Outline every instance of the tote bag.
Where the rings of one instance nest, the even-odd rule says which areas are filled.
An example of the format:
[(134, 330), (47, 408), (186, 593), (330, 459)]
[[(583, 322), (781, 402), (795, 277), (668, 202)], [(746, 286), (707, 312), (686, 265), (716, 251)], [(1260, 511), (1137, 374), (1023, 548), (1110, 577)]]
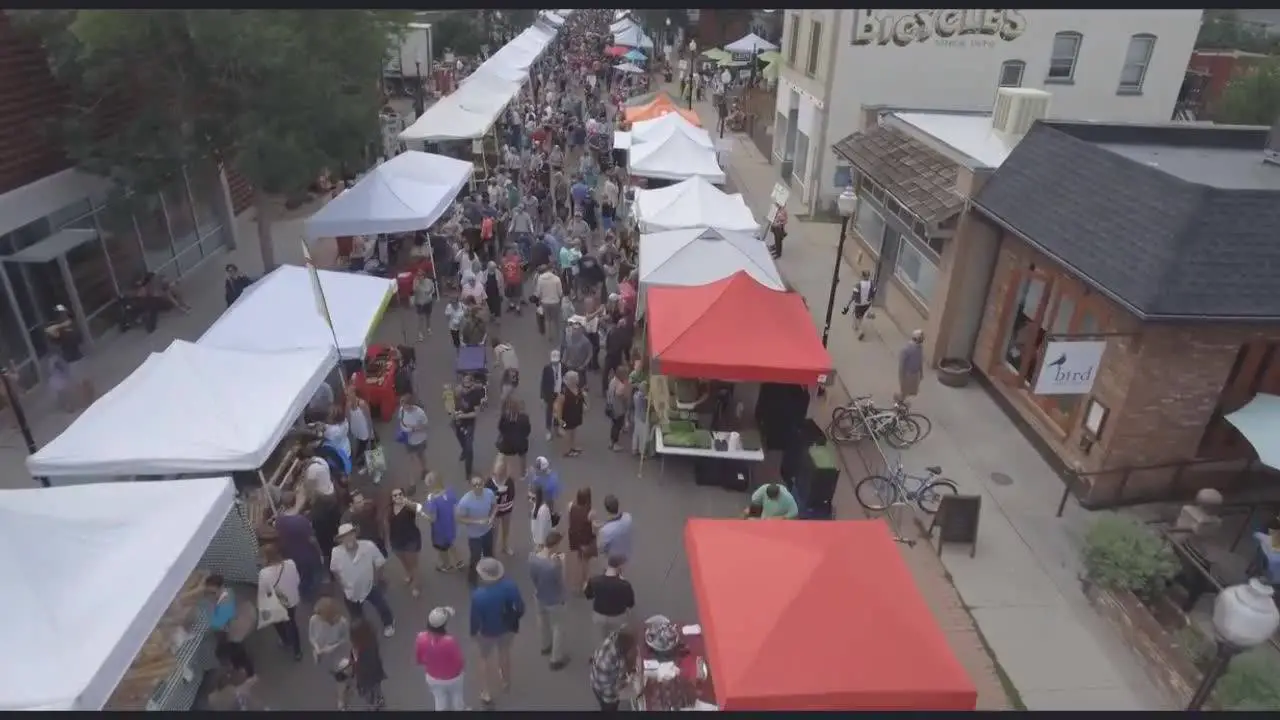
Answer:
[(260, 590), (257, 603), (258, 611), (258, 629), (285, 621), (289, 618), (288, 610), (284, 605), (279, 596), (277, 590), (279, 582), (283, 575), (284, 569), (283, 564), (280, 569), (275, 582), (269, 590)]

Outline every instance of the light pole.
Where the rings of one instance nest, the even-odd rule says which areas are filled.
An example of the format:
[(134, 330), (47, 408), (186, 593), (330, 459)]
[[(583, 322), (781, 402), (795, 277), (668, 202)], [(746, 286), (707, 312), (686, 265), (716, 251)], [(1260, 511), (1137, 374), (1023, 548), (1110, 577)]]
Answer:
[[(827, 347), (834, 311), (839, 282), (840, 268), (843, 262), (843, 250), (847, 234), (848, 225), (855, 212), (857, 198), (852, 186), (845, 189), (837, 199), (837, 207), (841, 218), (840, 231), (829, 294), (821, 340), (824, 347)], [(817, 391), (819, 397), (826, 396), (825, 386), (819, 385)]]
[(1216, 657), (1188, 704), (1187, 711), (1200, 710), (1206, 703), (1219, 679), (1225, 674), (1231, 661), (1236, 655), (1265, 643), (1280, 626), (1280, 612), (1275, 605), (1273, 588), (1254, 577), (1246, 583), (1229, 587), (1220, 592), (1214, 602), (1213, 623), (1217, 645)]
[[(29, 455), (34, 455), (38, 450), (28, 419), (25, 413), (20, 394), (21, 387), (16, 366), (12, 362), (7, 369), (0, 369), (0, 383), (2, 383), (5, 397), (8, 401), (25, 444)], [(37, 477), (36, 479), (42, 487), (49, 488), (51, 482), (45, 477)]]
[(694, 66), (696, 60), (697, 46), (696, 40), (691, 39), (688, 45), (689, 53), (688, 73), (687, 80), (687, 100), (688, 109), (692, 111), (693, 97), (693, 88)]

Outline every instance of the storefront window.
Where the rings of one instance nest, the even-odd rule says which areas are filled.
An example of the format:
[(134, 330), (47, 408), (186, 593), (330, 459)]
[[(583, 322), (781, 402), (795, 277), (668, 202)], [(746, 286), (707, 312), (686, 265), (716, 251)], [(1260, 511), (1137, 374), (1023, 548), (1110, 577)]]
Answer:
[(174, 245), (175, 254), (181, 255), (188, 249), (198, 245), (199, 238), (196, 227), (196, 221), (183, 179), (179, 174), (161, 193)]
[(146, 271), (146, 264), (133, 215), (124, 206), (109, 206), (98, 210), (97, 215), (98, 227), (106, 249), (106, 253), (118, 282), (123, 286), (129, 286)]
[(1023, 279), (1015, 299), (1003, 345), (1004, 349), (1004, 363), (1016, 374), (1021, 375), (1038, 345), (1039, 319), (1042, 313), (1042, 305), (1046, 295), (1047, 280), (1041, 276), (1026, 274)]
[(915, 294), (926, 306), (930, 303), (938, 272), (936, 264), (915, 246), (905, 237), (901, 237), (895, 265), (895, 276)]
[(219, 175), (216, 168), (208, 165), (201, 165), (188, 168), (186, 175), (194, 212), (200, 237), (204, 238), (217, 229), (223, 223), (216, 209), (222, 204), (221, 197), (223, 193)]
[(86, 198), (70, 204), (47, 216), (50, 228), (55, 231), (66, 226), (74, 221), (79, 220), (93, 211), (92, 202)]
[(776, 113), (773, 135), (773, 152), (776, 157), (781, 157), (783, 154), (786, 136), (787, 136), (787, 117), (781, 113)]
[(92, 216), (86, 216), (63, 229), (85, 230), (94, 233), (94, 237), (68, 251), (66, 258), (83, 310), (87, 316), (94, 316), (116, 300), (117, 290), (112, 279), (112, 270), (108, 268), (108, 260), (100, 239), (96, 236), (97, 230)]
[(170, 263), (175, 258), (167, 221), (158, 195), (152, 196), (145, 199), (134, 211), (143, 247), (147, 268), (153, 272)]
[(885, 228), (885, 221), (875, 209), (864, 199), (860, 199), (857, 206), (856, 228), (862, 239), (872, 252), (878, 256), (881, 252)]

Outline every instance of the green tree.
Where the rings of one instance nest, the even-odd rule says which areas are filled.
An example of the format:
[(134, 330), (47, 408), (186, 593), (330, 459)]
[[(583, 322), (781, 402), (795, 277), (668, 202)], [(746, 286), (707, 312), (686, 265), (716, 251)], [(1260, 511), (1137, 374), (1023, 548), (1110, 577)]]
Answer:
[(1280, 116), (1280, 59), (1271, 59), (1244, 72), (1229, 82), (1224, 91), (1217, 106), (1217, 120), (1222, 123), (1248, 125), (1272, 125)]
[[(363, 167), (369, 145), (378, 135), (378, 112), (382, 103), (380, 75), (389, 47), (398, 42), (412, 13), (359, 10), (116, 10), (36, 11), (14, 13), (42, 35), (56, 78), (71, 89), (74, 104), (62, 128), (69, 153), (85, 169), (112, 178), (124, 197), (150, 195), (178, 174), (184, 164), (213, 160), (245, 175), (255, 188), (254, 202), (265, 272), (276, 266), (271, 231), (275, 196), (297, 196), (326, 171), (346, 166)], [(103, 129), (95, 110), (111, 96), (128, 98), (129, 111), (118, 127)]]
[(486, 38), (478, 24), (479, 17), (474, 13), (452, 12), (436, 23), (434, 30), (435, 42), (446, 52), (451, 52), (458, 56), (477, 56)]

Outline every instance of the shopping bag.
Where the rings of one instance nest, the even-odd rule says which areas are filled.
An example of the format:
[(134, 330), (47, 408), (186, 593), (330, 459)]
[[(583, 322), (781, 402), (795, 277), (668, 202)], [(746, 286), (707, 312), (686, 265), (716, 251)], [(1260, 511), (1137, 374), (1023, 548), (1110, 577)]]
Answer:
[(260, 591), (257, 604), (258, 610), (258, 629), (288, 620), (288, 611), (281, 600), (274, 586), (266, 591)]
[(381, 446), (375, 446), (365, 452), (365, 462), (367, 470), (372, 477), (375, 484), (380, 483), (387, 468), (385, 453)]

